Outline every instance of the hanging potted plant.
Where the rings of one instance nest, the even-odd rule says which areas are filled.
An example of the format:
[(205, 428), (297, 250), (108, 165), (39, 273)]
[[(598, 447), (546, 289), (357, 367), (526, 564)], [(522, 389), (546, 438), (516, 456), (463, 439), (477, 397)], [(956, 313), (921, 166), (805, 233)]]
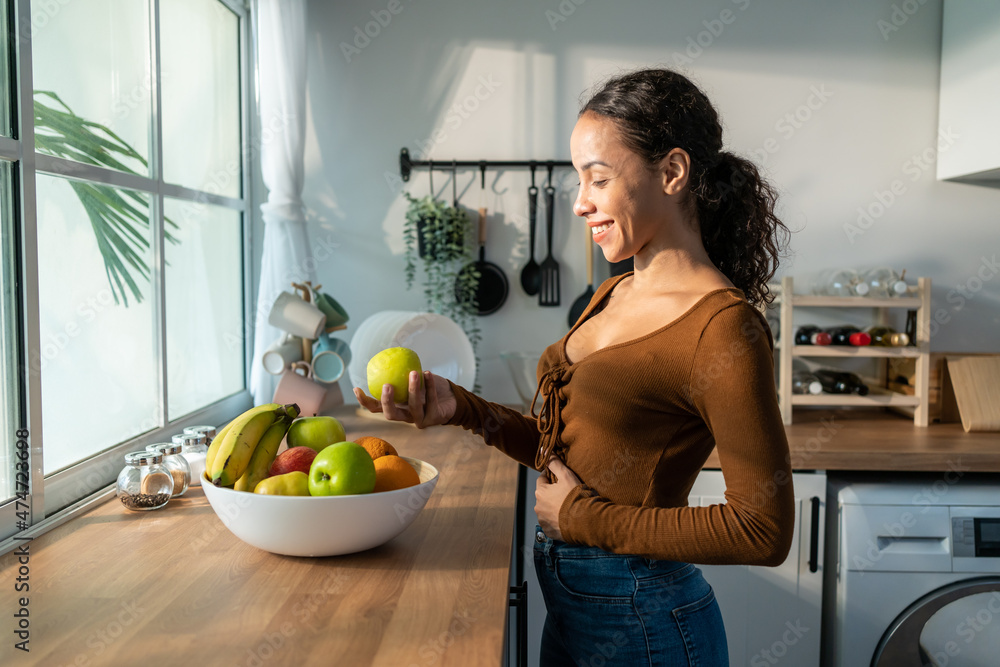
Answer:
[(463, 329), (476, 351), (480, 338), (477, 313), (476, 295), (480, 273), (461, 269), (474, 258), (469, 242), (472, 222), (465, 210), (457, 206), (450, 206), (430, 195), (415, 199), (409, 192), (403, 192), (409, 204), (406, 214), (403, 234), (406, 245), (405, 270), (407, 289), (411, 289), (416, 278), (418, 258), (423, 268), (423, 288), (427, 311), (450, 317)]

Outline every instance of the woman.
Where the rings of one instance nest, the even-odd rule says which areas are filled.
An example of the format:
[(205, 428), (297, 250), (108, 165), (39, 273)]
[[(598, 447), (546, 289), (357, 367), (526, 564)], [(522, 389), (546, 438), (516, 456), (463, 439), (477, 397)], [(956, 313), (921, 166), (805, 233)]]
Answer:
[[(754, 306), (769, 299), (767, 287), (788, 229), (774, 216), (775, 193), (750, 162), (722, 150), (722, 130), (717, 113), (705, 95), (685, 77), (667, 70), (642, 70), (611, 79), (583, 106), (571, 138), (571, 155), (581, 180), (574, 210), (592, 230), (593, 238), (610, 262), (634, 258), (634, 272), (606, 280), (570, 333), (545, 351), (538, 366), (540, 411), (530, 417), (488, 402), (428, 372), (421, 392), (417, 373), (411, 373), (408, 405), (395, 405), (387, 384), (380, 403), (354, 389), (362, 405), (391, 419), (413, 422), (419, 427), (450, 423), (481, 433), (487, 442), (524, 464), (547, 472), (537, 484), (535, 564), (548, 613), (542, 637), (541, 665), (729, 665), (725, 633), (714, 594), (693, 563), (779, 565), (790, 549), (794, 511), (787, 443), (775, 395), (771, 332)], [(688, 491), (715, 446), (727, 484), (725, 505), (687, 507)]]

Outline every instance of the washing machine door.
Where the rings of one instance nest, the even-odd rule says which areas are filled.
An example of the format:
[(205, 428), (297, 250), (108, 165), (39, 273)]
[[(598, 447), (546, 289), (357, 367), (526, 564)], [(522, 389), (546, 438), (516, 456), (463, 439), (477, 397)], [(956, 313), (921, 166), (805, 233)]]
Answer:
[(942, 587), (920, 598), (900, 614), (887, 629), (877, 647), (871, 662), (872, 667), (996, 667), (1000, 654), (1000, 577), (990, 576), (969, 579)]

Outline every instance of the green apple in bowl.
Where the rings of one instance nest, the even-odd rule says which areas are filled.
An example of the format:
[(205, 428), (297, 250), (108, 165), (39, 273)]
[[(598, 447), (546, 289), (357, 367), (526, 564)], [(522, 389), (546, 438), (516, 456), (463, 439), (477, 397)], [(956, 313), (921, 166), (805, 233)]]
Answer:
[(423, 386), (423, 375), (420, 360), (416, 352), (408, 348), (402, 347), (393, 347), (381, 351), (370, 359), (367, 366), (367, 377), (369, 392), (376, 400), (381, 400), (384, 384), (392, 385), (394, 392), (394, 403), (407, 403), (409, 394), (409, 376), (412, 371), (416, 371), (420, 378), (420, 385)]
[(308, 478), (309, 495), (316, 496), (347, 495), (372, 493), (376, 482), (376, 474), (373, 460), (364, 447), (353, 442), (346, 441), (332, 444), (319, 452), (311, 465)]
[(294, 419), (288, 431), (286, 441), (289, 448), (304, 446), (319, 452), (331, 444), (344, 441), (346, 436), (345, 428), (336, 418), (327, 416), (316, 416)]

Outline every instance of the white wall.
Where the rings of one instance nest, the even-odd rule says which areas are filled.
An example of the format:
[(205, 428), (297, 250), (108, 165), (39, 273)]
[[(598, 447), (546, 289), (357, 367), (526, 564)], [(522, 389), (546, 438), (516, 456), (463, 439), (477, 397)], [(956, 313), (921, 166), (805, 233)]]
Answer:
[[(344, 3), (310, 2), (309, 66), (310, 130), (305, 198), (313, 220), (312, 239), (334, 239), (339, 246), (335, 257), (318, 265), (318, 278), (353, 316), (348, 335), (371, 313), (385, 309), (420, 309), (420, 291), (404, 291), (402, 229), (405, 200), (386, 176), (398, 175), (399, 148), (417, 150), (438, 134), (426, 156), (435, 159), (569, 159), (568, 141), (583, 93), (599, 79), (623, 69), (643, 65), (679, 65), (705, 88), (722, 113), (730, 149), (754, 155), (783, 194), (780, 211), (793, 231), (792, 256), (779, 272), (809, 278), (828, 267), (889, 265), (934, 279), (934, 306), (943, 325), (934, 327), (933, 349), (955, 351), (997, 350), (997, 326), (1000, 322), (1000, 277), (982, 261), (1000, 252), (999, 191), (936, 181), (933, 156), (938, 140), (937, 114), (941, 16), (940, 1), (766, 2), (752, 0), (670, 3), (563, 0), (490, 2), (401, 0), (401, 9), (363, 48), (348, 61), (342, 50), (389, 0)], [(498, 180), (488, 204), (505, 215), (492, 220), (487, 256), (505, 269), (513, 290), (500, 312), (482, 319), (482, 385), (487, 398), (516, 402), (516, 393), (497, 355), (501, 350), (540, 348), (564, 335), (569, 304), (584, 290), (584, 232), (571, 211), (575, 173), (563, 172), (557, 211), (556, 256), (563, 269), (562, 309), (541, 309), (517, 287), (526, 249), (527, 171), (509, 171)], [(867, 228), (856, 227), (859, 207), (877, 210), (896, 180), (899, 194)], [(451, 107), (470, 98), (484, 79), (496, 87), (463, 119)], [(426, 171), (418, 171), (407, 188), (417, 196), (428, 192)], [(448, 199), (447, 176), (439, 173), (434, 187)], [(479, 204), (478, 184), (462, 200), (474, 208)], [(955, 285), (969, 285), (967, 298), (954, 293)], [(464, 188), (473, 178), (471, 171), (459, 179)], [(919, 166), (913, 158), (925, 153), (929, 161)], [(972, 136), (945, 141), (976, 141)]]

